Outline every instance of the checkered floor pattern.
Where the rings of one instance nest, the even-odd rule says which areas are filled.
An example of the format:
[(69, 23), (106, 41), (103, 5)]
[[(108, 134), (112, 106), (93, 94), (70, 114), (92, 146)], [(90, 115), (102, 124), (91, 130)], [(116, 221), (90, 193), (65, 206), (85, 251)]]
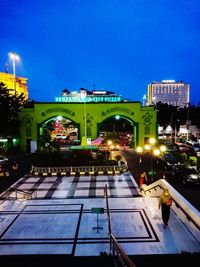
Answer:
[(33, 177), (25, 176), (20, 179), (14, 184), (6, 191), (0, 195), (0, 199), (11, 198), (23, 198), (24, 196), (23, 192), (29, 193), (33, 191), (32, 198), (43, 199), (57, 199), (78, 198), (100, 198), (104, 197), (104, 191), (105, 185), (107, 185), (108, 191), (108, 197), (113, 198), (127, 198), (135, 196), (139, 196), (139, 189), (135, 181), (130, 173), (128, 172), (119, 175), (97, 176), (93, 176), (55, 177)]

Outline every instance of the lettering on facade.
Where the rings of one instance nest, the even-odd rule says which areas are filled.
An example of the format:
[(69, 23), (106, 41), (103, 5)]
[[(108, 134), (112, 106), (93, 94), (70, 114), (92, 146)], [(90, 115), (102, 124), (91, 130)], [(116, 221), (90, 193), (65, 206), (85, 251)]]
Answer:
[(77, 95), (78, 96), (68, 96), (56, 97), (55, 100), (57, 102), (66, 102), (70, 103), (77, 102), (83, 103), (84, 102), (120, 102), (122, 101), (122, 97), (120, 96), (96, 96), (90, 95), (92, 96), (87, 96), (83, 99), (82, 97)]
[(55, 107), (55, 108), (48, 109), (44, 112), (41, 113), (41, 116), (44, 117), (48, 114), (56, 112), (62, 112), (68, 114), (72, 116), (75, 116), (75, 112), (72, 111), (68, 109), (59, 107)]
[(111, 113), (116, 112), (123, 112), (127, 114), (132, 115), (132, 116), (136, 114), (132, 111), (126, 108), (122, 107), (112, 107), (114, 108), (107, 109), (107, 110), (102, 112), (102, 116), (105, 116)]

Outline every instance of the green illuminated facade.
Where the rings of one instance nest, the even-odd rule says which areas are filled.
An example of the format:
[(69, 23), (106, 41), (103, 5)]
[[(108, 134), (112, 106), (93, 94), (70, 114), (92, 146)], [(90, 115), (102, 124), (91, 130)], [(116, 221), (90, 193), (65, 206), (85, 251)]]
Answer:
[(85, 119), (84, 114), (86, 114), (87, 137), (94, 141), (99, 135), (99, 125), (107, 119), (118, 115), (130, 121), (133, 126), (134, 142), (134, 146), (144, 146), (145, 140), (151, 137), (157, 138), (157, 121), (156, 112), (153, 107), (141, 106), (140, 102), (102, 102), (96, 103), (88, 101), (84, 103), (62, 103), (64, 102), (56, 103), (35, 103), (33, 108), (23, 108), (19, 114), (20, 124), (20, 144), (21, 150), (25, 152), (29, 150), (30, 141), (36, 141), (36, 145), (39, 138), (43, 133), (43, 124), (53, 118), (59, 116), (70, 120), (75, 124), (79, 131), (79, 139), (83, 138), (85, 131)]

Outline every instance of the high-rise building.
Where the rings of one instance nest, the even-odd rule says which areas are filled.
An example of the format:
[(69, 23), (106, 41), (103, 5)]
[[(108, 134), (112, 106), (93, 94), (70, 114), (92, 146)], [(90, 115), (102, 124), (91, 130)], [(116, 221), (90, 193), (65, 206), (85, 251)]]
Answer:
[(0, 82), (4, 83), (9, 91), (11, 95), (15, 95), (15, 91), (14, 87), (16, 86), (16, 95), (20, 95), (22, 93), (24, 94), (25, 100), (28, 100), (28, 95), (27, 82), (27, 78), (17, 77), (15, 77), (15, 85), (14, 82), (14, 75), (12, 74), (0, 72)]
[(149, 84), (148, 87), (148, 105), (156, 104), (157, 102), (166, 103), (169, 105), (183, 107), (187, 106), (190, 101), (190, 85), (182, 81), (168, 80), (162, 80), (164, 81), (160, 82), (155, 81)]

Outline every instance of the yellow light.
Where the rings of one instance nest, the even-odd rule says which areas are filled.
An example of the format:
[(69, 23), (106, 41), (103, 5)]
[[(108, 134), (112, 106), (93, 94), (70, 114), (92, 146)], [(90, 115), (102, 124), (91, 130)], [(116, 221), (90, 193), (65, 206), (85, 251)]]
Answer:
[(148, 150), (147, 151), (151, 149), (149, 148), (151, 148), (149, 144), (145, 144), (144, 148), (146, 149), (144, 150)]
[(160, 154), (160, 150), (159, 149), (155, 149), (153, 152), (155, 156), (158, 156)]
[(108, 145), (111, 145), (112, 143), (111, 139), (110, 141), (109, 139), (107, 142)]
[(165, 152), (166, 150), (166, 146), (162, 145), (161, 147), (160, 145), (160, 150), (161, 152)]
[(144, 152), (143, 151), (142, 147), (137, 147), (136, 150), (138, 153)]
[(111, 145), (110, 148), (113, 149), (116, 147), (113, 145)]
[(155, 139), (154, 138), (150, 138), (149, 141), (149, 142), (151, 145), (155, 144)]

